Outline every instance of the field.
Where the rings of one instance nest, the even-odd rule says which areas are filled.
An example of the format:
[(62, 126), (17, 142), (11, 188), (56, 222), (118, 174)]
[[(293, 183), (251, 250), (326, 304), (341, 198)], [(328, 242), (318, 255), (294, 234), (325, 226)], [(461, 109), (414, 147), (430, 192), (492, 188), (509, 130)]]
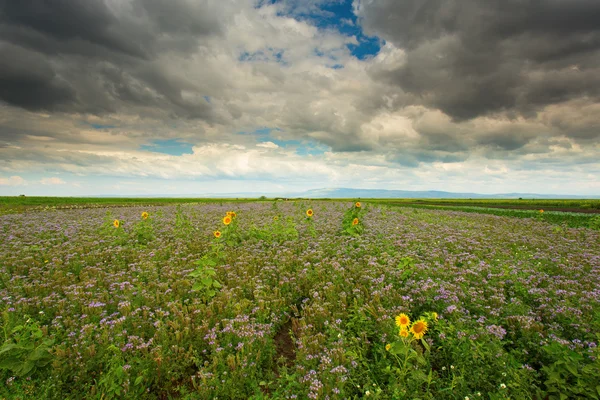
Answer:
[[(460, 210), (402, 207), (382, 202), (299, 201), (157, 203), (106, 208), (107, 204), (65, 209), (34, 206), (26, 212), (5, 212), (0, 217), (0, 304), (3, 344), (0, 348), (0, 399), (109, 399), (347, 399), (555, 399), (599, 398), (600, 349), (600, 232), (590, 214), (581, 224), (551, 221), (552, 212), (533, 211), (523, 218)], [(19, 204), (6, 208), (22, 211)]]

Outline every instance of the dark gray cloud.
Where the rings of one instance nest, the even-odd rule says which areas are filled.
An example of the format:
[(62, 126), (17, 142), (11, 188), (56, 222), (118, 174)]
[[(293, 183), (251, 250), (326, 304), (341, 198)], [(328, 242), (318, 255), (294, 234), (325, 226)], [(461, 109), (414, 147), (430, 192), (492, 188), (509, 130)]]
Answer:
[(359, 2), (357, 11), (362, 25), (369, 34), (377, 35), (406, 51), (405, 62), (392, 69), (372, 69), (372, 77), (396, 85), (414, 96), (423, 104), (440, 109), (457, 120), (466, 120), (483, 115), (503, 112), (514, 115), (533, 116), (541, 107), (584, 97), (593, 102), (600, 101), (600, 2), (596, 0), (367, 0)]
[(216, 118), (209, 103), (204, 100), (202, 88), (169, 75), (159, 58), (169, 54), (175, 54), (183, 57), (204, 39), (222, 32), (223, 17), (217, 2), (178, 0), (166, 2), (159, 0), (135, 0), (119, 2), (104, 0), (42, 0), (24, 1), (0, 0), (0, 101), (26, 109), (101, 114), (118, 111), (189, 118), (198, 118), (212, 121)]
[(75, 97), (75, 92), (66, 81), (59, 76), (47, 60), (38, 53), (27, 50), (23, 48), (0, 42), (0, 82), (0, 98), (11, 104), (25, 108), (42, 109), (53, 109), (59, 106), (73, 101)]

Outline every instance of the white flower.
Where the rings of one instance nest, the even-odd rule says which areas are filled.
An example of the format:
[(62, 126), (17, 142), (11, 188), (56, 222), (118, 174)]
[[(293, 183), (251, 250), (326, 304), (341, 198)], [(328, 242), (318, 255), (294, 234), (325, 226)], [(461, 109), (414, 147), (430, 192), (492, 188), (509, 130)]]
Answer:
[(501, 390), (502, 389), (506, 389), (507, 386), (503, 383), (501, 384), (500, 385)]

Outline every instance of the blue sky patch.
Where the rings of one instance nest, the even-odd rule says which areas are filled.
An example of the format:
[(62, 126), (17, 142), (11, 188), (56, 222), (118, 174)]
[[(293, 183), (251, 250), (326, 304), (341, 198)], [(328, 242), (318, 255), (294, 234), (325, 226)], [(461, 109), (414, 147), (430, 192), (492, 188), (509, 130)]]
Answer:
[(141, 146), (140, 149), (146, 151), (171, 155), (176, 156), (180, 156), (186, 154), (193, 154), (193, 145), (185, 142), (181, 142), (180, 139), (170, 139), (168, 140), (155, 140), (150, 144)]
[[(382, 42), (379, 38), (366, 36), (359, 24), (352, 5), (353, 0), (344, 0), (340, 1), (333, 1), (322, 6), (318, 12), (302, 13), (294, 13), (294, 17), (300, 20), (305, 20), (321, 29), (334, 29), (347, 36), (356, 36), (359, 45), (349, 44), (348, 47), (352, 55), (361, 60), (374, 56), (380, 51)], [(281, 0), (269, 1), (273, 4)]]
[(112, 129), (117, 127), (113, 125), (107, 125), (92, 123), (85, 123), (94, 129), (97, 130)]
[[(278, 131), (282, 131), (278, 128), (274, 128), (262, 127), (264, 128), (259, 128), (253, 131), (249, 131), (249, 132), (242, 131), (238, 132), (238, 134), (243, 135), (251, 135), (262, 136), (266, 136), (270, 135), (271, 131), (275, 130)], [(273, 141), (271, 140), (263, 140), (266, 141)]]
[(287, 65), (287, 62), (283, 59), (285, 51), (284, 49), (267, 48), (266, 51), (260, 50), (256, 52), (251, 53), (246, 51), (242, 52), (238, 58), (238, 61), (243, 62), (268, 62), (274, 60), (278, 63), (283, 65)]

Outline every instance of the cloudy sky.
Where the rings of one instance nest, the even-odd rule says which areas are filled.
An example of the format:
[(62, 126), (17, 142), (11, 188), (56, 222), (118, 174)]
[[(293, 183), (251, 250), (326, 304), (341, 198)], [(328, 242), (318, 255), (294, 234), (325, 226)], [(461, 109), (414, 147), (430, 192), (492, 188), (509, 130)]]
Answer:
[(312, 188), (343, 187), (492, 193), (513, 192), (600, 195), (600, 0), (323, 0), (0, 0), (0, 194), (92, 195), (97, 194), (183, 194), (298, 191)]

